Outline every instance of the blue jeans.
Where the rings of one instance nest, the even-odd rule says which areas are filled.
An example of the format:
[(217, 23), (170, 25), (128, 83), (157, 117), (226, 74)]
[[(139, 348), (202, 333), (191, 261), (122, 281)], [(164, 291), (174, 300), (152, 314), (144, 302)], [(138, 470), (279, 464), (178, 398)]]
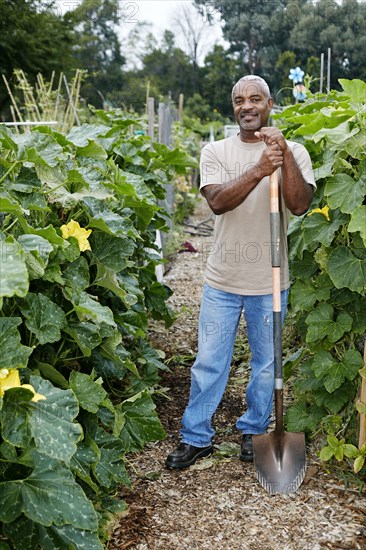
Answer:
[[(237, 429), (244, 434), (260, 434), (265, 432), (269, 424), (273, 405), (274, 373), (272, 295), (243, 296), (214, 289), (206, 284), (204, 287), (199, 320), (199, 341), (197, 358), (191, 369), (191, 386), (189, 402), (183, 416), (181, 434), (183, 442), (199, 447), (209, 446), (214, 435), (211, 425), (211, 419), (221, 400), (228, 381), (235, 340), (241, 315), (243, 310), (246, 322), (247, 335), (251, 351), (251, 358), (250, 362), (251, 374), (246, 393), (247, 410), (236, 422)], [(282, 304), (282, 320), (284, 321), (287, 303), (288, 290), (281, 292)]]

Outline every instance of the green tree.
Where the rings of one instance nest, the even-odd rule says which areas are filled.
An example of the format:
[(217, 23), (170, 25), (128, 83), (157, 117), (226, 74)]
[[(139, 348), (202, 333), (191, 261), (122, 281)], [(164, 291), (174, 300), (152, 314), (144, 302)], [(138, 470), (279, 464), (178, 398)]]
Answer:
[(232, 117), (232, 112), (230, 98), (233, 82), (242, 76), (237, 57), (229, 52), (221, 45), (216, 44), (211, 52), (205, 58), (204, 65), (201, 69), (200, 93), (207, 102), (215, 109), (219, 111), (222, 115)]
[(295, 52), (286, 50), (280, 54), (277, 60), (275, 67), (277, 70), (281, 79), (281, 85), (285, 86), (289, 84), (288, 78), (289, 74), (288, 67), (293, 68), (299, 63), (296, 57)]
[(366, 62), (364, 53), (366, 49), (366, 3), (355, 0), (345, 0), (340, 4), (334, 0), (320, 0), (315, 4), (308, 4), (304, 7), (302, 16), (293, 27), (289, 39), (290, 45), (300, 59), (303, 66), (307, 64), (307, 59), (312, 56), (319, 58), (322, 52), (327, 53), (327, 49), (331, 48), (332, 59), (331, 64), (331, 88), (339, 88), (338, 78), (355, 78), (366, 79)]
[(121, 53), (121, 48), (117, 33), (117, 26), (119, 22), (119, 0), (95, 0), (91, 2), (87, 0), (83, 0), (75, 10), (67, 13), (64, 17), (74, 28), (74, 46), (73, 51), (75, 68), (87, 69), (88, 73), (87, 83), (81, 91), (86, 100), (96, 106), (103, 106), (108, 92), (120, 88), (123, 82), (123, 74), (122, 70), (125, 60)]
[(190, 96), (196, 91), (192, 77), (194, 69), (191, 61), (188, 56), (181, 49), (176, 47), (175, 43), (174, 34), (166, 29), (161, 46), (145, 55), (142, 60), (143, 66), (140, 75), (148, 78), (159, 90), (163, 96), (170, 95), (176, 101), (180, 93), (184, 93), (186, 96)]
[[(52, 71), (63, 71), (72, 65), (72, 28), (65, 19), (59, 16), (55, 10), (55, 4), (53, 0), (46, 1), (36, 0), (0, 0), (0, 73), (10, 80), (15, 67), (21, 69), (27, 74), (31, 81), (37, 73), (41, 73), (47, 78), (51, 77)], [(8, 94), (3, 86), (0, 86), (0, 111), (3, 111), (9, 100)]]
[[(224, 23), (223, 28), (223, 36), (230, 44), (230, 51), (237, 53), (242, 63), (242, 72), (266, 76), (270, 84), (273, 77), (267, 74), (269, 66), (273, 68), (286, 34), (279, 32), (283, 27), (283, 13), (287, 3), (286, 0), (279, 0), (275, 2), (254, 2), (250, 0), (239, 0), (235, 2), (226, 2), (222, 0), (213, 0), (209, 5), (219, 12)], [(196, 5), (204, 10), (207, 3), (203, 0), (195, 0)], [(277, 22), (282, 22), (279, 28)]]
[(294, 57), (287, 60), (292, 63), (295, 58), (302, 68), (314, 77), (319, 77), (320, 54), (331, 48), (332, 55), (331, 72), (331, 88), (339, 87), (338, 78), (366, 78), (366, 59), (364, 53), (366, 49), (366, 2), (356, 0), (318, 0), (314, 2), (307, 0), (279, 0), (275, 2), (244, 0), (229, 2), (222, 0), (212, 0), (209, 4), (204, 0), (195, 0), (196, 7), (210, 20), (219, 13), (223, 22), (224, 37), (230, 44), (230, 51), (237, 54), (242, 64), (242, 71), (258, 74), (266, 79), (275, 95), (284, 85), (287, 72), (292, 66), (286, 67), (285, 58), (281, 56), (287, 51), (295, 53)]

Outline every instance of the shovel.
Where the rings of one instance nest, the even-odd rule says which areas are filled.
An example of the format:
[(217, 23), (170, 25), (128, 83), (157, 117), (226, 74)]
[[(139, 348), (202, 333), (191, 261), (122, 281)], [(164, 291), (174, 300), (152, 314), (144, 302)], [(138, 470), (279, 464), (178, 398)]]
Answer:
[(280, 261), (280, 221), (278, 173), (277, 169), (270, 177), (270, 212), (272, 277), (273, 283), (273, 330), (274, 352), (275, 386), (275, 430), (269, 434), (253, 435), (253, 443), (254, 465), (256, 469), (257, 478), (261, 484), (271, 495), (278, 494), (289, 494), (295, 492), (299, 487), (304, 479), (306, 466), (306, 453), (304, 433), (286, 433), (283, 428), (283, 385), (282, 362), (282, 331), (281, 308)]

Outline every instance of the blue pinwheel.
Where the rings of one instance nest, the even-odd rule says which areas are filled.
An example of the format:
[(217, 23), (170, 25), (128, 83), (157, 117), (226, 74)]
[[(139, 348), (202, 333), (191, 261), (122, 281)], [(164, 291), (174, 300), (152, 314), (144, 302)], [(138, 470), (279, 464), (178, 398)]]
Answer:
[(289, 79), (293, 80), (294, 84), (301, 82), (305, 73), (304, 72), (298, 65), (295, 69), (290, 69)]
[(306, 97), (306, 93), (307, 91), (304, 85), (300, 83), (296, 84), (295, 83), (293, 90), (293, 94), (296, 100), (299, 101), (305, 101)]

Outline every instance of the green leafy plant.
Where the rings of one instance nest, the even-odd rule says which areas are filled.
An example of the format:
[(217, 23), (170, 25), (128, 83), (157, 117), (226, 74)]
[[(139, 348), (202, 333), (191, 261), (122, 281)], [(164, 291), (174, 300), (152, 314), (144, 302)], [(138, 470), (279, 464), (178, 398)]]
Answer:
[(98, 122), (74, 128), (66, 135), (44, 126), (25, 134), (16, 134), (0, 126), (0, 208), (2, 224), (0, 235), (1, 262), (0, 373), (0, 514), (4, 537), (17, 548), (74, 548), (91, 550), (101, 548), (109, 515), (124, 510), (127, 506), (113, 497), (119, 484), (130, 484), (126, 464), (126, 453), (140, 451), (147, 442), (162, 439), (165, 433), (156, 414), (152, 396), (159, 383), (159, 370), (167, 368), (162, 361), (162, 353), (150, 346), (147, 339), (148, 317), (163, 320), (168, 327), (175, 318), (166, 302), (171, 290), (156, 280), (155, 269), (160, 260), (155, 243), (156, 229), (166, 229), (166, 213), (158, 203), (165, 195), (164, 187), (177, 171), (181, 175), (194, 161), (179, 150), (171, 150), (129, 130), (142, 122), (120, 112), (95, 111)]
[[(359, 80), (340, 80), (343, 92), (332, 91), (328, 95), (312, 94), (305, 103), (286, 108), (280, 116), (287, 138), (304, 143), (311, 156), (318, 186), (309, 214), (292, 220), (289, 230), (291, 269), (293, 281), (291, 296), (291, 310), (297, 317), (297, 326), (303, 340), (301, 361), (297, 361), (297, 378), (294, 384), (295, 400), (287, 415), (289, 430), (304, 430), (312, 434), (320, 429), (329, 434), (333, 443), (336, 438), (355, 442), (357, 427), (356, 399), (361, 379), (363, 341), (366, 330), (365, 284), (366, 276), (366, 208), (364, 201), (366, 190), (366, 113), (365, 108), (366, 84)], [(354, 469), (360, 471), (358, 459)], [(334, 456), (339, 457), (341, 451), (334, 451)], [(325, 456), (330, 450), (320, 455)]]
[(330, 435), (327, 438), (328, 445), (324, 446), (319, 453), (319, 457), (324, 461), (330, 461), (333, 457), (339, 462), (343, 461), (345, 457), (348, 458), (354, 459), (354, 470), (356, 474), (362, 469), (365, 463), (366, 451), (366, 444), (363, 445), (360, 450), (354, 445), (346, 443), (344, 437), (340, 440), (335, 436)]

